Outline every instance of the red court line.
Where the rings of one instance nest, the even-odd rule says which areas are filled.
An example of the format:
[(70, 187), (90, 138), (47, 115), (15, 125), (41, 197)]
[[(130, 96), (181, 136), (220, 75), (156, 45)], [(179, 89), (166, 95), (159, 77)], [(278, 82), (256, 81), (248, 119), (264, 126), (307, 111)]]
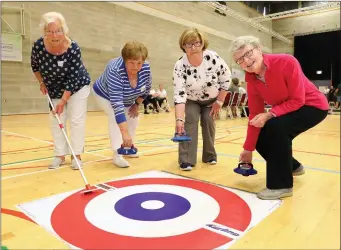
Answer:
[(19, 149), (6, 151), (2, 151), (1, 154), (12, 153), (20, 152), (29, 150), (33, 150), (42, 148), (46, 148), (53, 147), (53, 145), (48, 145), (50, 146), (45, 146), (30, 148)]
[[(53, 147), (53, 145), (48, 145), (50, 146), (45, 146), (29, 148), (20, 149), (7, 151), (2, 151), (1, 153), (2, 155), (10, 153), (16, 153), (26, 151), (38, 149), (42, 148), (46, 148)], [(85, 141), (88, 143), (90, 142), (101, 141), (109, 139), (110, 138), (103, 138), (99, 139)], [(86, 145), (89, 146), (98, 146), (96, 145)]]
[(168, 151), (164, 152), (156, 153), (145, 155), (143, 156), (152, 156), (165, 154), (177, 152), (177, 150), (173, 151)]
[(1, 213), (7, 214), (12, 216), (20, 218), (31, 222), (36, 224), (36, 222), (35, 222), (23, 213), (21, 212), (9, 209), (1, 208)]
[[(7, 137), (14, 137), (24, 139), (31, 139), (34, 137), (30, 138), (23, 135), (19, 135), (7, 134), (2, 134), (2, 136)], [(49, 142), (54, 142), (51, 140), (46, 140), (38, 138), (34, 138), (36, 139), (40, 139), (38, 140)]]
[(315, 132), (319, 131), (335, 133), (340, 133), (340, 131), (332, 130), (328, 130), (318, 129), (315, 129), (311, 130), (312, 132), (317, 131)]
[[(0, 169), (1, 171), (6, 170), (4, 171), (9, 170), (20, 170), (25, 169), (40, 168), (46, 168), (49, 166), (47, 165), (43, 166), (31, 166), (27, 167), (13, 168), (2, 168)], [(100, 160), (96, 161), (96, 163), (99, 162), (108, 161), (112, 161), (109, 159), (110, 160), (106, 159), (102, 159), (104, 160)], [(85, 163), (87, 163), (86, 161)], [(6, 177), (8, 177), (7, 175)], [(11, 177), (10, 175), (9, 177)]]
[(165, 136), (169, 137), (171, 135), (167, 134), (155, 133), (138, 133), (135, 135), (158, 135)]
[(45, 165), (43, 166), (30, 166), (26, 167), (12, 168), (1, 168), (1, 171), (14, 170), (30, 169), (35, 168), (45, 168), (49, 165)]
[[(152, 156), (165, 154), (177, 152), (177, 150), (171, 150), (171, 151), (156, 153), (145, 155), (143, 156)], [(225, 142), (230, 142), (240, 139), (244, 138), (245, 137), (240, 137), (238, 138), (232, 139), (228, 141)], [(218, 144), (222, 143), (223, 142), (219, 141), (217, 142), (215, 143)]]
[[(50, 146), (44, 146), (38, 147), (28, 148), (13, 150), (6, 151), (2, 151), (1, 154), (3, 155), (7, 153), (15, 153), (19, 152), (32, 150), (44, 148), (49, 148), (54, 146), (52, 145), (48, 145)], [(105, 140), (109, 138), (104, 138), (100, 139), (87, 141), (85, 142), (91, 142)]]
[(215, 140), (221, 142), (223, 143), (224, 142), (230, 142), (234, 141), (245, 138), (246, 137), (240, 137), (226, 141), (222, 141), (219, 139)]
[(322, 136), (331, 137), (339, 137), (340, 135), (333, 133), (335, 134), (325, 133), (320, 133), (306, 132), (307, 134), (312, 135)]
[[(314, 154), (328, 156), (336, 157), (340, 157), (340, 155), (333, 154), (323, 153), (316, 152), (310, 151), (296, 150), (292, 150), (295, 152), (301, 152), (303, 153)], [(232, 144), (243, 145), (243, 143), (239, 143), (230, 141), (220, 141), (220, 143), (225, 143)]]

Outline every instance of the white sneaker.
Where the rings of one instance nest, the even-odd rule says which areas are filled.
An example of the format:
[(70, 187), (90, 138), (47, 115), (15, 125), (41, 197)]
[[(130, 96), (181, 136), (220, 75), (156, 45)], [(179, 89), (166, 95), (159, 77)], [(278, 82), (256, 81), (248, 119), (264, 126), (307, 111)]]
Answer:
[(113, 162), (113, 164), (120, 168), (125, 168), (129, 167), (129, 165), (128, 161), (124, 159), (122, 155), (114, 155)]
[[(73, 170), (78, 170), (79, 168), (75, 159), (72, 159), (72, 166), (71, 166)], [(81, 160), (77, 159), (80, 166), (82, 169), (83, 164)]]
[(216, 165), (217, 163), (217, 161), (213, 159), (207, 162), (209, 165)]
[(139, 154), (137, 153), (135, 154), (125, 155), (125, 157), (134, 158), (138, 158), (139, 156)]
[(50, 169), (56, 169), (60, 167), (61, 164), (62, 166), (65, 162), (65, 158), (63, 161), (63, 159), (59, 157), (55, 157), (52, 162), (48, 167)]

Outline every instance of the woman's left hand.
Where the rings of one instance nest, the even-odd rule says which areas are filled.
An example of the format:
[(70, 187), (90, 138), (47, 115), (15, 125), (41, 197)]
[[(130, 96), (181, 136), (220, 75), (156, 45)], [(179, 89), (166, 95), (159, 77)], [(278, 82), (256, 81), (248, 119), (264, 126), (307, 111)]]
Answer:
[(138, 116), (138, 114), (139, 106), (135, 104), (134, 104), (129, 108), (128, 115), (133, 118), (139, 117)]
[(251, 125), (255, 127), (261, 128), (265, 125), (267, 121), (271, 119), (273, 117), (271, 113), (269, 112), (265, 113), (261, 113), (257, 115), (249, 122), (250, 124)]
[(208, 107), (211, 107), (211, 110), (209, 114), (211, 116), (212, 116), (213, 119), (216, 119), (220, 110), (221, 106), (216, 102), (215, 102)]

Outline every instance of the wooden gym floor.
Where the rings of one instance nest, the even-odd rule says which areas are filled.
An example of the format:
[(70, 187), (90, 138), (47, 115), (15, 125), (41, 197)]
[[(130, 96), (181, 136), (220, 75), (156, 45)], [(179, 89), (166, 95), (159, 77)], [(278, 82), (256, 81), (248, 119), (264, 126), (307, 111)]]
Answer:
[[(330, 114), (323, 123), (298, 137), (293, 144), (294, 154), (306, 167), (306, 174), (294, 179), (294, 196), (285, 199), (283, 204), (233, 245), (232, 249), (339, 249), (340, 245), (340, 116)], [(218, 155), (218, 165), (212, 166), (201, 163), (201, 148), (199, 148), (197, 168), (190, 172), (183, 172), (178, 169), (177, 160), (177, 145), (169, 140), (174, 132), (174, 112), (166, 113), (141, 115), (135, 143), (141, 155), (139, 159), (129, 159), (131, 167), (127, 169), (119, 169), (112, 165), (107, 119), (103, 112), (88, 112), (86, 139), (86, 152), (83, 156), (85, 174), (91, 184), (101, 183), (118, 178), (150, 170), (162, 170), (252, 192), (260, 191), (265, 186), (265, 163), (256, 152), (254, 158), (255, 168), (259, 171), (258, 175), (246, 178), (235, 174), (232, 170), (237, 166), (239, 154), (245, 138), (247, 119), (217, 120), (216, 148)], [(2, 198), (1, 243), (11, 249), (68, 249), (65, 244), (39, 226), (29, 221), (16, 209), (15, 205), (84, 187), (79, 171), (74, 171), (69, 167), (71, 158), (67, 158), (67, 165), (57, 170), (48, 170), (47, 167), (53, 156), (53, 148), (47, 113), (37, 115), (2, 116), (1, 189)]]

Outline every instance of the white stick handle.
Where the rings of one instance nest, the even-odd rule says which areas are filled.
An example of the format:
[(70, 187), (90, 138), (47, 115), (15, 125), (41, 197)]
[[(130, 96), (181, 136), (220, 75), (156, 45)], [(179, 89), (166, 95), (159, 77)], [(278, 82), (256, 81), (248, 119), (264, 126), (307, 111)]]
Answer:
[(62, 124), (60, 119), (55, 109), (51, 99), (48, 93), (45, 95), (47, 95), (49, 102), (54, 112), (59, 124), (59, 126), (61, 129), (67, 142), (70, 149), (80, 171), (84, 181), (87, 186), (88, 184), (88, 183), (83, 171), (81, 167), (77, 157), (76, 156), (70, 143), (64, 128), (64, 125)]

